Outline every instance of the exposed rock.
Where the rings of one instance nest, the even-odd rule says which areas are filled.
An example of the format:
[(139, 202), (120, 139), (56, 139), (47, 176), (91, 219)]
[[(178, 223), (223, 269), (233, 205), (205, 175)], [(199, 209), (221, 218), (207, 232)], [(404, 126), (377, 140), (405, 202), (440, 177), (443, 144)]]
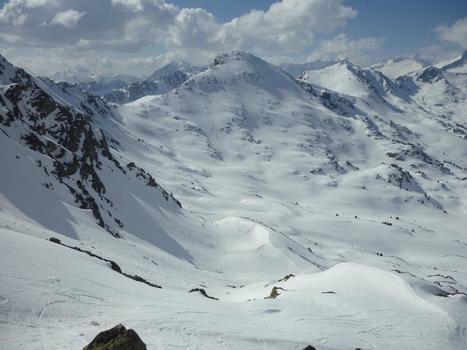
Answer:
[(127, 330), (123, 325), (120, 324), (110, 329), (100, 333), (94, 338), (90, 344), (83, 348), (83, 350), (145, 350), (147, 349), (145, 344), (134, 330), (130, 329)]
[(109, 259), (104, 258), (91, 252), (87, 250), (82, 249), (78, 247), (75, 247), (64, 244), (57, 238), (51, 237), (49, 241), (80, 252), (88, 255), (92, 257), (109, 263), (111, 269), (116, 272), (126, 277), (135, 281), (140, 282), (155, 288), (162, 289), (162, 287), (158, 285), (148, 281), (145, 279), (137, 275), (133, 275), (123, 272), (119, 265), (115, 262)]
[(316, 348), (310, 345), (306, 346), (303, 350), (318, 350)]
[(284, 277), (278, 280), (278, 282), (284, 282), (290, 279), (291, 278), (295, 277), (295, 275), (293, 274), (289, 274)]
[(279, 287), (273, 287), (269, 296), (265, 297), (265, 299), (273, 299), (278, 298), (276, 297), (280, 295), (281, 294), (277, 291), (281, 290), (285, 290), (283, 288)]
[(219, 299), (215, 297), (209, 296), (205, 290), (206, 289), (198, 288), (194, 288), (190, 290), (189, 293), (198, 292), (204, 296), (204, 297), (215, 300), (219, 300)]
[(57, 244), (61, 244), (61, 241), (59, 239), (52, 237), (48, 239), (50, 240), (49, 241)]

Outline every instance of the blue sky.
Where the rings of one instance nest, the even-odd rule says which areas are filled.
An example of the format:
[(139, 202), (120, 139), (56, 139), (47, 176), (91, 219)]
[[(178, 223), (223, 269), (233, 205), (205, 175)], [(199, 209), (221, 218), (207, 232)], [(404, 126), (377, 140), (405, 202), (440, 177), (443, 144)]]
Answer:
[(0, 53), (36, 73), (47, 74), (60, 68), (72, 68), (78, 66), (93, 66), (97, 71), (144, 74), (175, 59), (182, 59), (194, 64), (206, 64), (218, 53), (235, 49), (249, 51), (274, 63), (348, 58), (362, 65), (368, 65), (381, 60), (398, 56), (416, 55), (434, 62), (458, 55), (467, 49), (467, 0), (40, 0), (0, 0)]

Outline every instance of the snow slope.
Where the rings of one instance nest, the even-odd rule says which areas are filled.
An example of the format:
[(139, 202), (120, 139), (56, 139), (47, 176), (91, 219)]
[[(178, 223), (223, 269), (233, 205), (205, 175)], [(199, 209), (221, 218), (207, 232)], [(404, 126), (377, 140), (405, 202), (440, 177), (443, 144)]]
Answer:
[(382, 72), (385, 75), (389, 77), (394, 79), (401, 76), (416, 72), (430, 64), (423, 60), (419, 59), (415, 57), (398, 57), (400, 58), (391, 59), (371, 66), (372, 69)]
[[(22, 123), (0, 127), (10, 136), (0, 133), (3, 170), (0, 174), (0, 261), (0, 344), (7, 348), (81, 348), (99, 331), (121, 322), (137, 331), (150, 349), (303, 349), (308, 343), (319, 349), (461, 349), (466, 347), (467, 302), (466, 238), (466, 157), (465, 84), (461, 77), (433, 69), (420, 71), (395, 80), (348, 63), (335, 64), (298, 81), (274, 66), (250, 54), (238, 51), (219, 55), (206, 70), (194, 74), (178, 88), (160, 96), (147, 96), (101, 115), (90, 108), (88, 123), (110, 141), (109, 152), (123, 166), (132, 162), (152, 176), (181, 203), (181, 208), (128, 173), (124, 174), (99, 154), (103, 169), (93, 168), (107, 189), (105, 194), (113, 203), (112, 215), (122, 219), (123, 227), (113, 226), (121, 238), (117, 238), (99, 225), (89, 209), (79, 208), (68, 188), (36, 166), (39, 159), (49, 168), (54, 158), (29, 147), (19, 138)], [(41, 81), (36, 83), (51, 99), (72, 109), (73, 114), (86, 110), (76, 102), (80, 92)], [(157, 289), (118, 274), (104, 261), (46, 240), (55, 236), (68, 246), (78, 247), (116, 262), (125, 273), (139, 276), (162, 287)], [(2, 78), (2, 97), (14, 86), (15, 68), (8, 66)], [(19, 104), (9, 99), (0, 105), (2, 117), (15, 105), (33, 105), (25, 96)], [(79, 181), (92, 188), (90, 179), (72, 174), (65, 182), (72, 185)], [(215, 301), (188, 290), (202, 287)], [(331, 84), (343, 80), (332, 76), (339, 72), (350, 79), (343, 85)], [(96, 202), (105, 207), (106, 202), (89, 190)], [(277, 299), (265, 299), (278, 286)], [(44, 181), (51, 181), (55, 191), (40, 185)]]
[(342, 61), (323, 69), (306, 71), (301, 74), (298, 79), (308, 83), (318, 85), (327, 89), (335, 91), (339, 93), (355, 97), (368, 97), (379, 98), (384, 97), (389, 91), (398, 89), (392, 81), (382, 74), (376, 71), (368, 69), (363, 69), (348, 61)]
[(466, 51), (460, 56), (452, 60), (441, 62), (435, 66), (439, 68), (450, 72), (455, 73), (467, 74), (467, 51)]

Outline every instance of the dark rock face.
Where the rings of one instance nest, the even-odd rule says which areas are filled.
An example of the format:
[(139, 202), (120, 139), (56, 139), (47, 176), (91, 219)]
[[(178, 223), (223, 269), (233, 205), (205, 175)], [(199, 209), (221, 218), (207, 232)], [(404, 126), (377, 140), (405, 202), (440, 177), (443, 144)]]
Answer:
[(219, 299), (215, 297), (209, 296), (205, 290), (206, 289), (200, 288), (194, 288), (189, 291), (189, 293), (198, 292), (205, 297), (214, 300), (219, 300)]
[(318, 350), (316, 348), (310, 345), (306, 346), (303, 350)]
[(289, 274), (287, 275), (277, 281), (280, 282), (285, 282), (289, 280), (291, 278), (295, 277), (295, 275), (293, 274)]
[(145, 350), (147, 349), (145, 344), (134, 330), (130, 329), (127, 330), (123, 325), (120, 324), (110, 329), (100, 333), (94, 338), (90, 344), (83, 348), (83, 350)]
[(437, 81), (443, 78), (443, 75), (441, 70), (435, 67), (431, 66), (429, 66), (420, 73), (417, 77), (418, 80), (427, 83), (432, 83)]

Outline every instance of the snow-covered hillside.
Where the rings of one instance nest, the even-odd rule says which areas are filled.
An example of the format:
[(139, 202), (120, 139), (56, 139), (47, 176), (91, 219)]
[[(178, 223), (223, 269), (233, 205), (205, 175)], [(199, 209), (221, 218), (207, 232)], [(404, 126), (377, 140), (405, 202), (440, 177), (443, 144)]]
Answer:
[(380, 98), (385, 96), (390, 92), (396, 92), (397, 88), (396, 84), (381, 73), (370, 69), (364, 69), (356, 65), (349, 61), (341, 61), (322, 69), (306, 71), (301, 74), (297, 79), (311, 84), (315, 84), (336, 92), (356, 97), (373, 97)]
[(407, 74), (416, 72), (430, 64), (426, 61), (415, 57), (398, 57), (400, 58), (390, 59), (383, 62), (372, 65), (371, 68), (381, 72), (387, 76), (391, 78), (396, 78)]
[(318, 60), (305, 63), (286, 63), (280, 64), (280, 68), (286, 72), (294, 78), (298, 78), (300, 74), (306, 71), (322, 69), (326, 67), (336, 63), (335, 61), (329, 61)]
[(467, 74), (467, 51), (464, 51), (464, 52), (461, 56), (456, 58), (452, 60), (441, 62), (435, 66), (439, 68), (453, 73)]
[[(464, 267), (467, 257), (467, 165), (466, 76), (431, 66), (392, 78), (373, 69), (365, 69), (346, 61), (303, 73), (297, 81), (279, 68), (249, 53), (236, 51), (218, 55), (205, 71), (191, 73), (184, 82), (167, 93), (146, 96), (117, 108), (74, 87), (32, 77), (2, 59), (0, 63), (0, 133), (2, 170), (0, 174), (0, 328), (0, 344), (6, 348), (82, 348), (99, 331), (121, 322), (137, 331), (150, 349), (302, 349), (309, 344), (320, 350), (363, 349), (464, 349), (467, 345), (467, 271)], [(195, 291), (202, 288), (211, 299)]]

